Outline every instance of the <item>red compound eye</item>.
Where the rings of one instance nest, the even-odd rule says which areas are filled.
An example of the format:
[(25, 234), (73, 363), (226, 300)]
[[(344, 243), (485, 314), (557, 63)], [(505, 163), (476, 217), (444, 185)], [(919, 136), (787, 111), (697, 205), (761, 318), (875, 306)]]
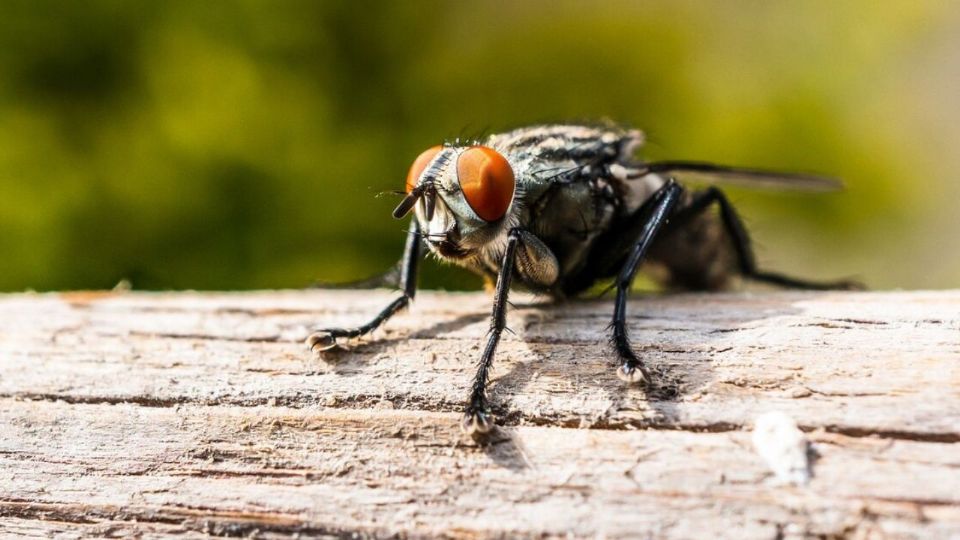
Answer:
[(416, 185), (424, 170), (427, 166), (442, 149), (442, 146), (438, 145), (430, 148), (420, 154), (415, 160), (409, 170), (406, 181), (406, 192), (410, 193)]
[(468, 204), (480, 218), (488, 222), (497, 221), (505, 215), (512, 201), (515, 188), (515, 176), (510, 164), (503, 156), (491, 148), (480, 146), (476, 146), (468, 149), (459, 156), (457, 164), (457, 171), (460, 187)]

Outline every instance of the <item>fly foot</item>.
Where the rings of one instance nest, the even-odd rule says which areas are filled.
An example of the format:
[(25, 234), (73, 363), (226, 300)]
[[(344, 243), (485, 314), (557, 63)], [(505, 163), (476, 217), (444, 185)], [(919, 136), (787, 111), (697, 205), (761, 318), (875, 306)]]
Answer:
[(620, 380), (629, 383), (642, 383), (646, 384), (650, 382), (650, 376), (647, 370), (640, 365), (629, 363), (622, 363), (617, 370), (617, 375)]
[(305, 342), (314, 354), (318, 354), (336, 347), (337, 343), (336, 339), (332, 332), (324, 330), (320, 330), (311, 334), (306, 338)]
[(461, 431), (465, 434), (475, 438), (483, 436), (487, 434), (493, 429), (495, 417), (485, 409), (476, 409), (470, 406), (465, 413), (460, 425)]

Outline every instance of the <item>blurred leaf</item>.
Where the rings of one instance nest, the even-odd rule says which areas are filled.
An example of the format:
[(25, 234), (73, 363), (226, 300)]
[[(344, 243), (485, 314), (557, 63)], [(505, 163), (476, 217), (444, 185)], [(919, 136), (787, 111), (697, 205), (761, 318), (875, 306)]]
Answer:
[[(411, 161), (422, 149), (448, 138), (474, 136), (533, 122), (611, 119), (642, 128), (650, 135), (646, 156), (824, 173), (845, 178), (847, 193), (813, 197), (732, 191), (754, 230), (764, 263), (810, 276), (859, 274), (874, 286), (936, 287), (956, 285), (960, 270), (956, 236), (940, 232), (960, 225), (952, 202), (960, 196), (956, 178), (960, 163), (949, 142), (958, 139), (960, 10), (946, 2), (800, 2), (786, 3), (667, 1), (388, 2), (222, 0), (217, 2), (94, 0), (77, 4), (52, 0), (5, 1), (0, 26), (0, 290), (108, 287), (129, 278), (136, 289), (291, 287), (377, 274), (399, 258), (406, 224), (389, 218), (395, 199), (376, 195), (399, 188)], [(480, 280), (455, 269), (426, 265), (425, 286), (476, 287)]]

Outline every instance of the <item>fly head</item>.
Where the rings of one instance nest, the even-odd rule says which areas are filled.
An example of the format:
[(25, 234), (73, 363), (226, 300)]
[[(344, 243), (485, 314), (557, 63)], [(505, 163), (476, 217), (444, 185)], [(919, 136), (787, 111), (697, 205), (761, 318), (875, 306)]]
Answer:
[(413, 209), (425, 239), (432, 250), (444, 258), (459, 259), (467, 258), (486, 246), (503, 233), (505, 223), (512, 207), (516, 189), (516, 181), (513, 169), (507, 159), (494, 149), (483, 146), (435, 146), (425, 151), (416, 158), (407, 176), (405, 197), (394, 211), (393, 216), (400, 219)]

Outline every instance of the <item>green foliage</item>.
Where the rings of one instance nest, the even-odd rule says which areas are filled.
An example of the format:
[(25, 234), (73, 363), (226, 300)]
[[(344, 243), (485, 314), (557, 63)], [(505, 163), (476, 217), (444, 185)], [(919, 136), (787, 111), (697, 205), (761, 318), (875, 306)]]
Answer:
[[(356, 279), (383, 270), (399, 257), (405, 224), (389, 218), (396, 198), (379, 193), (400, 189), (410, 162), (421, 150), (446, 138), (484, 133), (534, 122), (608, 118), (645, 129), (651, 141), (648, 157), (695, 159), (829, 173), (846, 179), (848, 194), (828, 196), (735, 193), (757, 229), (763, 262), (813, 276), (859, 274), (874, 285), (945, 286), (957, 277), (960, 263), (932, 274), (917, 272), (908, 256), (891, 262), (888, 255), (915, 249), (914, 238), (933, 226), (930, 216), (947, 210), (932, 163), (932, 149), (909, 142), (921, 127), (918, 114), (894, 115), (911, 99), (914, 62), (952, 29), (944, 22), (950, 3), (799, 2), (493, 2), (133, 1), (74, 2), (20, 0), (4, 2), (0, 33), (0, 290), (110, 287), (125, 278), (139, 289), (297, 287), (313, 282)], [(477, 281), (458, 272), (429, 270), (425, 285), (474, 286)], [(904, 178), (926, 175), (934, 193), (916, 192)]]

